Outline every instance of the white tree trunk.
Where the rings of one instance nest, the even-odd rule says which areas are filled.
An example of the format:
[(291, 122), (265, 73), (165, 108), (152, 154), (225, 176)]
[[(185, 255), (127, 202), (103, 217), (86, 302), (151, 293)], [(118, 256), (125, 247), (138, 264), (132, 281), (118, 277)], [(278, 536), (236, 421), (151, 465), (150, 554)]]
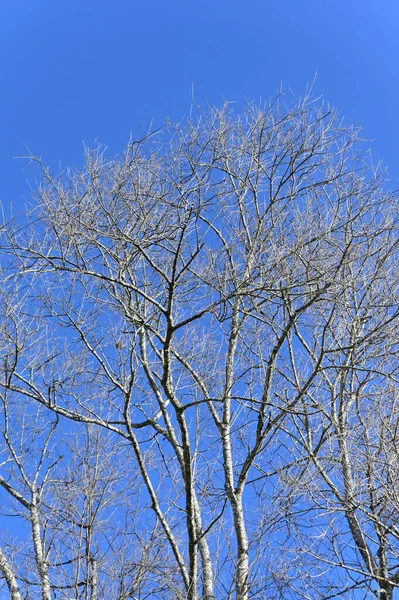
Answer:
[(22, 600), (16, 578), (12, 568), (10, 564), (0, 548), (0, 569), (6, 581), (10, 594), (11, 600)]
[(42, 600), (51, 600), (51, 591), (48, 573), (48, 566), (43, 548), (40, 524), (39, 513), (37, 506), (33, 503), (30, 510), (32, 537), (37, 565), (40, 579)]

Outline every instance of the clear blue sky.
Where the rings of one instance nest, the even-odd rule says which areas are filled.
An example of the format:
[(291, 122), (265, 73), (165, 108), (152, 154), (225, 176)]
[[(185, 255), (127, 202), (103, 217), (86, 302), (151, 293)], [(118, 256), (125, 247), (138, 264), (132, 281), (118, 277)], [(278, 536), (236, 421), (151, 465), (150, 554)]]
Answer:
[(0, 199), (4, 205), (22, 206), (20, 197), (29, 195), (25, 180), (30, 171), (21, 171), (22, 164), (11, 157), (24, 153), (24, 144), (53, 166), (80, 162), (83, 141), (90, 145), (97, 139), (107, 144), (112, 153), (118, 152), (140, 125), (146, 126), (152, 118), (157, 125), (166, 117), (178, 119), (188, 112), (193, 83), (197, 100), (220, 104), (225, 99), (241, 104), (244, 99), (268, 99), (282, 84), (300, 94), (318, 71), (315, 91), (338, 108), (347, 119), (363, 126), (365, 137), (373, 139), (373, 157), (382, 159), (389, 169), (394, 185), (399, 178), (398, 152), (399, 138), (399, 4), (395, 0), (241, 0), (0, 0), (0, 108), (1, 130), (0, 155)]

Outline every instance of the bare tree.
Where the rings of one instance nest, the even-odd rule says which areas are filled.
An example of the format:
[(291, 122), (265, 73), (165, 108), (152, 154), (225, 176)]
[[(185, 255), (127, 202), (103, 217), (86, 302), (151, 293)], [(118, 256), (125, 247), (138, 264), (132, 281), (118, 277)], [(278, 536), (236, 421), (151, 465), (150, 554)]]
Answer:
[[(280, 97), (263, 107), (250, 104), (242, 115), (235, 115), (227, 104), (221, 110), (196, 108), (189, 119), (130, 142), (123, 156), (110, 159), (103, 148), (86, 151), (84, 167), (54, 175), (35, 156), (44, 177), (25, 222), (5, 227), (3, 242), (4, 273), (10, 286), (20, 286), (19, 301), (28, 303), (23, 320), (31, 334), (23, 356), (36, 356), (33, 368), (25, 357), (5, 383), (5, 389), (28, 398), (75, 426), (98, 426), (130, 452), (143, 490), (137, 504), (150, 523), (148, 533), (166, 540), (174, 565), (155, 575), (166, 586), (160, 597), (212, 600), (216, 598), (324, 598), (361, 588), (390, 599), (396, 585), (394, 504), (388, 491), (395, 480), (395, 426), (383, 397), (393, 398), (396, 382), (396, 345), (398, 330), (397, 215), (395, 195), (385, 190), (383, 171), (372, 166), (359, 141), (357, 130), (344, 124), (330, 108), (307, 97), (286, 106)], [(96, 600), (94, 564), (90, 524), (85, 515), (86, 588)], [(142, 563), (137, 576), (142, 582), (154, 576), (155, 567)], [(136, 597), (133, 581), (120, 587), (120, 598)]]
[[(161, 556), (159, 548), (164, 540), (150, 520), (140, 518), (139, 510), (140, 484), (120, 439), (92, 425), (85, 425), (76, 435), (66, 422), (61, 423), (57, 413), (36, 402), (15, 384), (23, 373), (45, 378), (53, 375), (43, 372), (43, 357), (48, 349), (47, 340), (41, 349), (36, 324), (31, 317), (24, 322), (23, 316), (28, 307), (22, 302), (11, 304), (7, 292), (3, 289), (0, 336), (3, 353), (1, 370), (0, 455), (0, 495), (3, 521), (0, 554), (0, 570), (12, 599), (33, 598), (66, 600), (77, 599), (96, 600), (109, 597), (121, 600), (168, 589), (166, 582), (174, 573), (165, 553)], [(49, 404), (53, 403), (59, 384), (52, 380), (47, 390)], [(140, 503), (140, 509), (145, 511), (145, 504)], [(143, 531), (142, 540), (135, 538)]]
[[(295, 416), (296, 423), (293, 446), (300, 455), (308, 455), (308, 467), (302, 470), (303, 483), (312, 505), (317, 508), (326, 529), (319, 548), (313, 543), (312, 555), (336, 570), (343, 569), (348, 573), (347, 590), (362, 587), (369, 590), (370, 598), (391, 599), (399, 581), (397, 521), (399, 506), (396, 490), (398, 474), (397, 436), (398, 426), (397, 397), (398, 368), (396, 355), (398, 340), (397, 319), (398, 313), (396, 267), (398, 237), (386, 222), (380, 222), (381, 232), (374, 239), (368, 236), (368, 249), (352, 250), (356, 258), (347, 269), (346, 283), (353, 281), (335, 300), (324, 307), (325, 335), (318, 338), (297, 338), (305, 355), (323, 355), (318, 386), (311, 392), (301, 414)], [(339, 588), (324, 593), (323, 598), (336, 596)], [(315, 316), (320, 324), (324, 319), (318, 312)]]

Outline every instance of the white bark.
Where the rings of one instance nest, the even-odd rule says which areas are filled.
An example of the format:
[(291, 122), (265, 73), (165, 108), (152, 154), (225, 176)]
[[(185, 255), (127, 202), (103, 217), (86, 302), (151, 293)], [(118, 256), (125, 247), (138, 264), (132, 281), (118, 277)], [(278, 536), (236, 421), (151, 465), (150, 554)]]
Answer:
[(32, 503), (30, 510), (30, 515), (32, 534), (32, 538), (40, 581), (40, 585), (42, 600), (51, 600), (51, 590), (48, 569), (48, 565), (43, 546), (39, 513), (35, 500)]
[(4, 577), (6, 581), (9, 591), (11, 600), (22, 600), (17, 581), (13, 570), (9, 562), (4, 554), (0, 548), (0, 570)]

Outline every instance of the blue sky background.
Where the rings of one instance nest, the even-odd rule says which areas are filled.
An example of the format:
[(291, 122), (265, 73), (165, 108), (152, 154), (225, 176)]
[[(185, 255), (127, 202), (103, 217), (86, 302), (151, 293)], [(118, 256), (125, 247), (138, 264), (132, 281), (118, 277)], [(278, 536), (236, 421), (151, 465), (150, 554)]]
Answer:
[(374, 159), (382, 159), (389, 169), (394, 188), (399, 178), (398, 144), (399, 136), (399, 4), (394, 0), (227, 0), (30, 0), (2, 0), (0, 6), (0, 114), (1, 132), (0, 155), (0, 201), (22, 209), (22, 197), (30, 197), (26, 177), (31, 176), (13, 156), (24, 154), (26, 145), (53, 167), (81, 162), (83, 140), (90, 146), (97, 139), (107, 145), (112, 153), (118, 153), (128, 140), (130, 131), (136, 132), (153, 120), (157, 126), (167, 117), (177, 120), (189, 111), (193, 83), (197, 100), (220, 104), (227, 99), (241, 105), (244, 99), (268, 99), (282, 84), (300, 95), (318, 72), (314, 91), (336, 106), (347, 119), (362, 126), (366, 137), (375, 140), (372, 145)]
[(27, 177), (33, 180), (33, 172), (13, 157), (24, 154), (26, 145), (54, 168), (81, 162), (82, 142), (92, 146), (97, 139), (107, 145), (111, 153), (122, 151), (130, 136), (153, 121), (156, 127), (167, 117), (178, 120), (189, 111), (193, 84), (197, 101), (220, 104), (225, 100), (236, 101), (239, 108), (245, 99), (268, 99), (283, 85), (301, 95), (318, 73), (313, 92), (339, 108), (346, 120), (362, 125), (365, 137), (372, 139), (373, 156), (388, 165), (393, 187), (399, 187), (399, 4), (394, 0), (61, 0), (0, 0), (0, 201), (5, 207), (11, 203), (18, 212), (30, 195)]

